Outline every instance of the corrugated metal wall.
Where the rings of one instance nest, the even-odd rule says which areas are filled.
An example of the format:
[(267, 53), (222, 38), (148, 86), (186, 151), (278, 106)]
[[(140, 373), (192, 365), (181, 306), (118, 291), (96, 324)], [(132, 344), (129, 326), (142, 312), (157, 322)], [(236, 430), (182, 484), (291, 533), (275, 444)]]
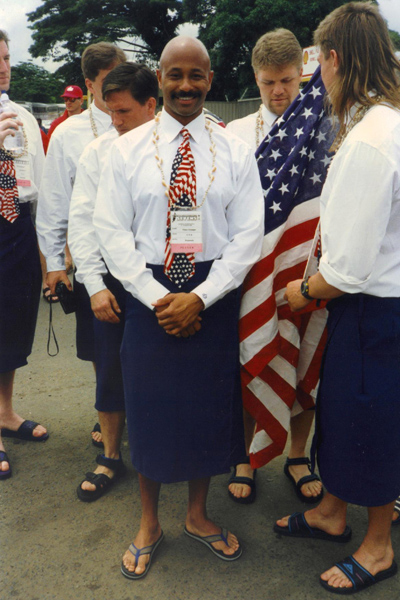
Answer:
[(261, 98), (233, 102), (213, 101), (205, 101), (205, 107), (213, 113), (219, 116), (226, 124), (235, 119), (241, 118), (257, 111), (261, 102)]

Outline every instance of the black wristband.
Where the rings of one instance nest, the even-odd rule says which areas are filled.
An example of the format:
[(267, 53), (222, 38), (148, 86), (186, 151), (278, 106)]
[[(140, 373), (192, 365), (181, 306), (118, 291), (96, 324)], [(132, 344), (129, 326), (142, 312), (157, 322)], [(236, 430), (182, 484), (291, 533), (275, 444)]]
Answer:
[(303, 297), (309, 300), (314, 300), (314, 299), (309, 293), (309, 289), (308, 278), (302, 281), (300, 291)]

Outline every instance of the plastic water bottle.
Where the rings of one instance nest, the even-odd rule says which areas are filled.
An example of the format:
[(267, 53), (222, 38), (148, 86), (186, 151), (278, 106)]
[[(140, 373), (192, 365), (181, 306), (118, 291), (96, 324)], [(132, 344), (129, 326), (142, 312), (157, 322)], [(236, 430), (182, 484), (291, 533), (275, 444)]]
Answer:
[[(6, 150), (11, 150), (18, 153), (23, 151), (24, 147), (24, 138), (22, 130), (20, 126), (15, 125), (14, 129), (16, 130), (15, 136), (9, 135), (4, 139), (3, 146)], [(3, 90), (0, 97), (0, 113), (7, 112), (15, 112), (15, 110), (12, 106), (7, 93)], [(13, 119), (17, 119), (14, 116)]]

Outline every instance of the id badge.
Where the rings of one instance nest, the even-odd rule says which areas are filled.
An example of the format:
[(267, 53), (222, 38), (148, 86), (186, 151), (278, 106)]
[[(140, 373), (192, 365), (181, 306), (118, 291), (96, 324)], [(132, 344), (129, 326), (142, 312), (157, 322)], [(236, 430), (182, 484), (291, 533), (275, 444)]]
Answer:
[(171, 249), (173, 253), (187, 253), (202, 252), (202, 218), (201, 211), (197, 210), (173, 210), (171, 213)]
[(21, 187), (31, 187), (30, 170), (30, 164), (29, 157), (24, 157), (15, 159), (14, 160), (15, 169), (16, 173), (17, 185)]

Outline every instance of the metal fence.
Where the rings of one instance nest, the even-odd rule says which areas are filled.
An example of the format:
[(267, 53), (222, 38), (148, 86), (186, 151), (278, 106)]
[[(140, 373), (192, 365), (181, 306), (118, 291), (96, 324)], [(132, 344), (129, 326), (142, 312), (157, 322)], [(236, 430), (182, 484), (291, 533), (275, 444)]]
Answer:
[(254, 99), (242, 100), (233, 102), (213, 101), (206, 101), (205, 106), (208, 110), (220, 117), (226, 124), (235, 119), (242, 118), (257, 111), (261, 102), (261, 98)]
[[(248, 99), (230, 102), (220, 101), (205, 101), (205, 107), (213, 113), (219, 116), (226, 124), (235, 119), (243, 118), (249, 114), (256, 112), (260, 106), (261, 98)], [(49, 104), (30, 102), (18, 102), (37, 117), (41, 117), (44, 120), (52, 120), (62, 114), (65, 109), (64, 104)]]

